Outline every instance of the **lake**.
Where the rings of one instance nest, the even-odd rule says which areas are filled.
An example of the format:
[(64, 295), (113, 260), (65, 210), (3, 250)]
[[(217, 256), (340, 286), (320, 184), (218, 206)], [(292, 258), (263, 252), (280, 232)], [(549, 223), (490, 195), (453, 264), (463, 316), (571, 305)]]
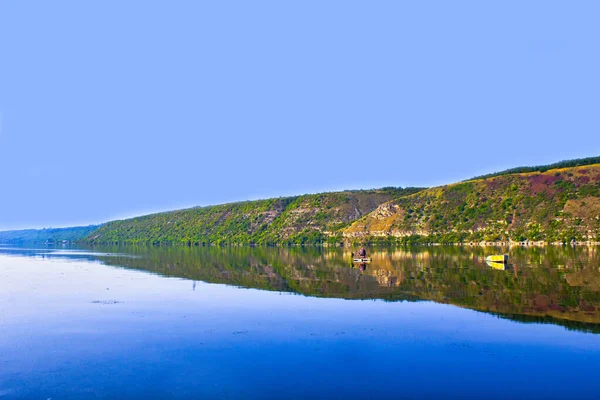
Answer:
[[(437, 399), (595, 399), (600, 398), (600, 249), (595, 247), (496, 248), (429, 247), (369, 250), (371, 264), (352, 264), (349, 249), (297, 248), (142, 247), (36, 248), (0, 246), (0, 399), (356, 399), (360, 398)], [(485, 255), (509, 252), (508, 266), (485, 263)]]

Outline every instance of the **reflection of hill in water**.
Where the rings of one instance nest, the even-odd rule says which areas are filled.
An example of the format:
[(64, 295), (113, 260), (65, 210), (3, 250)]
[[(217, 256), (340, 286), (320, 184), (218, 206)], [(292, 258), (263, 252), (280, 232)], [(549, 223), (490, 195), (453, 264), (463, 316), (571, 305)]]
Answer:
[[(242, 287), (291, 292), (312, 296), (352, 299), (417, 300), (431, 300), (491, 313), (514, 320), (553, 323), (576, 329), (600, 332), (600, 248), (589, 247), (575, 248), (570, 247), (518, 248), (510, 250), (510, 267), (504, 271), (488, 267), (484, 260), (486, 255), (509, 250), (503, 249), (447, 247), (396, 249), (370, 252), (373, 259), (364, 272), (350, 262), (351, 256), (349, 251), (339, 249), (301, 248), (204, 248), (170, 247), (164, 248), (127, 247), (123, 248), (95, 248), (94, 251), (110, 252), (114, 255), (90, 257), (107, 264), (148, 271), (163, 275), (216, 283), (223, 283)], [(116, 252), (127, 256), (114, 256)]]

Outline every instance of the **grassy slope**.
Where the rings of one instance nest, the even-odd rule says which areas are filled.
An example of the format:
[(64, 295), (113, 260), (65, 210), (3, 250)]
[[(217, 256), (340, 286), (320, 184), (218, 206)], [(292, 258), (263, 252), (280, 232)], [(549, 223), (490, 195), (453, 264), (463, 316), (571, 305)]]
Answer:
[(430, 189), (383, 204), (370, 214), (360, 219), (344, 230), (345, 237), (359, 241), (378, 241), (377, 237), (387, 237), (386, 241), (455, 243), (469, 241), (526, 240), (543, 241), (600, 240), (600, 164), (570, 168), (556, 169), (539, 172), (505, 175), (484, 179), (478, 179)]
[(56, 228), (53, 228), (37, 230), (32, 229), (28, 230), (17, 230), (0, 232), (0, 243), (5, 244), (22, 244), (29, 243), (58, 242), (66, 240), (69, 241), (78, 241), (85, 237), (98, 228), (98, 226), (88, 226), (84, 227)]
[(109, 222), (90, 234), (85, 240), (94, 243), (137, 243), (160, 244), (197, 244), (208, 243), (253, 244), (322, 243), (328, 240), (332, 242), (341, 240), (341, 230), (358, 218), (372, 211), (383, 203), (399, 197), (417, 192), (419, 189), (388, 188), (375, 190), (335, 192), (311, 195), (234, 203), (154, 214), (126, 220)]

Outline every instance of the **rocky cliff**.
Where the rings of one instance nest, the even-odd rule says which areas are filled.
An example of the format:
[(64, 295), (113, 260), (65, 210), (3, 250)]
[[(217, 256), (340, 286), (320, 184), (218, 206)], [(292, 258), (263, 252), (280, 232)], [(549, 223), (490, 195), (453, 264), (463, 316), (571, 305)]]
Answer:
[(577, 167), (557, 169), (538, 172), (509, 174), (468, 181), (429, 189), (384, 203), (367, 215), (357, 220), (342, 232), (346, 240), (374, 242), (385, 240), (389, 242), (452, 243), (502, 241), (543, 241), (547, 242), (600, 241), (600, 164)]

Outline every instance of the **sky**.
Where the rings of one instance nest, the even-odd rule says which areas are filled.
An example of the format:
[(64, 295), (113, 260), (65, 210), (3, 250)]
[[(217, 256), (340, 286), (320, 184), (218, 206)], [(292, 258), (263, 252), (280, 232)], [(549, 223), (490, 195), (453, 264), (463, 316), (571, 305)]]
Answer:
[(0, 230), (85, 225), (176, 208), (344, 189), (363, 189), (387, 186), (434, 186), (521, 165), (539, 165), (567, 159), (600, 155), (600, 30), (598, 1), (307, 1), (160, 1), (0, 0)]

